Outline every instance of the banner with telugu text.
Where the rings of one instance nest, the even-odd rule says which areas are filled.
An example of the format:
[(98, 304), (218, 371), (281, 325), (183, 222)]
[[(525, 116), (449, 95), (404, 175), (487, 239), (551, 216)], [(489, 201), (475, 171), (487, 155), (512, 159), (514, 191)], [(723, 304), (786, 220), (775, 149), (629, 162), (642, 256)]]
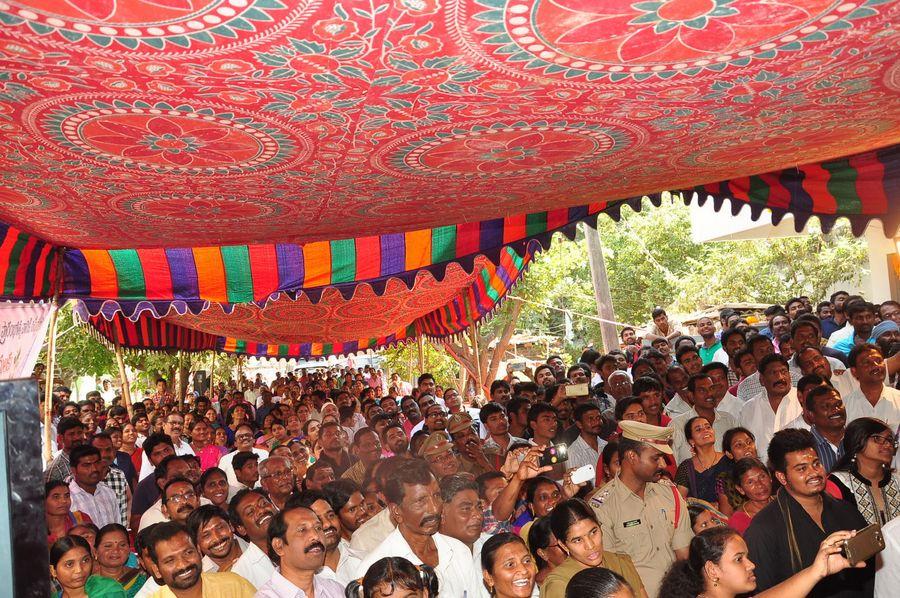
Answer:
[(10, 303), (1, 303), (0, 308), (0, 380), (29, 377), (32, 373), (44, 340), (52, 307), (48, 304)]

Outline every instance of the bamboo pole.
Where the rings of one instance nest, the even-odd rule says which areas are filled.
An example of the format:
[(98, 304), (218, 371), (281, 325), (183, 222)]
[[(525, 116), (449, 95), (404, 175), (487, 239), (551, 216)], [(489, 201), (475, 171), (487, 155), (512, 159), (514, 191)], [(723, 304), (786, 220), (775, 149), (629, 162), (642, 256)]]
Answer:
[(476, 368), (478, 387), (478, 392), (483, 394), (484, 390), (484, 384), (482, 367), (480, 357), (480, 351), (478, 341), (478, 331), (474, 323), (469, 329), (471, 340), (475, 354)]
[(115, 352), (122, 392), (122, 398), (128, 413), (129, 421), (133, 416), (133, 410), (130, 391), (130, 383), (127, 376), (126, 367), (124, 359), (124, 352), (117, 338), (114, 341)]
[(56, 351), (56, 344), (57, 320), (60, 307), (58, 303), (58, 290), (52, 300), (49, 327), (49, 336), (47, 352), (48, 357), (47, 361), (45, 385), (44, 433), (44, 456), (45, 462), (49, 463), (52, 459), (52, 452), (51, 448), (52, 438), (53, 387)]
[(216, 353), (217, 351), (213, 350), (212, 355), (212, 362), (210, 375), (209, 386), (209, 397), (211, 401), (215, 390), (214, 384), (215, 377)]
[(420, 334), (417, 339), (418, 351), (418, 372), (420, 375), (425, 372), (425, 356), (424, 341), (424, 337)]

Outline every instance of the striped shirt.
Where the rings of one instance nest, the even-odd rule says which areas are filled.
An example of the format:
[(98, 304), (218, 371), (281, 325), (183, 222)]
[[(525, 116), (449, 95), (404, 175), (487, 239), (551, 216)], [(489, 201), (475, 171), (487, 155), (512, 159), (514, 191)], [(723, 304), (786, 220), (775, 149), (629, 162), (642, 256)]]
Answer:
[(81, 488), (74, 479), (69, 482), (69, 486), (72, 503), (71, 511), (80, 511), (88, 515), (96, 526), (100, 528), (110, 523), (121, 523), (121, 514), (116, 493), (103, 482), (98, 483), (94, 493), (92, 494)]
[(822, 435), (821, 435), (814, 425), (809, 429), (815, 440), (815, 448), (821, 464), (825, 471), (830, 473), (839, 459), (843, 456), (844, 452), (843, 442), (840, 442), (836, 447)]

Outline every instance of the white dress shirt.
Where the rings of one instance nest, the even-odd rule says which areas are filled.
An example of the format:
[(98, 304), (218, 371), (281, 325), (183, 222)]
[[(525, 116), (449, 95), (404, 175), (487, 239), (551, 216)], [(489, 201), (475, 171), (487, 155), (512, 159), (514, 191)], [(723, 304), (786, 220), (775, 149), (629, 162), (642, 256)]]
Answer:
[[(169, 519), (162, 513), (161, 509), (162, 503), (160, 498), (149, 508), (141, 516), (138, 531), (140, 531), (154, 524), (169, 521)], [(204, 505), (213, 504), (206, 498), (201, 496), (199, 499), (199, 505)]]
[[(237, 451), (234, 451), (221, 457), (219, 462), (218, 467), (223, 470), (226, 474), (227, 479), (230, 486), (241, 486), (241, 484), (235, 475), (232, 463)], [(268, 451), (254, 446), (251, 451), (258, 455), (260, 461), (268, 457)]]
[[(472, 553), (468, 547), (458, 540), (436, 532), (433, 537), (438, 554), (438, 564), (435, 570), (439, 585), (439, 596), (458, 598), (478, 598), (481, 594), (482, 577), (480, 570), (476, 570)], [(405, 558), (415, 565), (423, 564), (422, 560), (414, 553), (398, 528), (393, 531), (377, 548), (364, 558), (356, 573), (356, 577), (361, 577), (370, 566), (382, 558), (390, 556), (397, 556)]]
[[(280, 568), (276, 568), (269, 581), (258, 588), (255, 598), (308, 598), (307, 594), (280, 574)], [(313, 579), (313, 587), (315, 598), (344, 598), (344, 587), (339, 583), (317, 574)]]
[(351, 551), (360, 561), (366, 557), (369, 553), (377, 548), (396, 528), (390, 517), (390, 513), (388, 508), (384, 508), (377, 514), (358, 528), (351, 536), (350, 547)]
[(900, 422), (900, 390), (884, 385), (879, 399), (874, 406), (867, 400), (860, 387), (842, 398), (847, 412), (847, 423), (862, 417), (876, 418), (885, 422), (892, 431), (896, 431)]
[(874, 598), (893, 598), (900, 587), (900, 518), (895, 518), (883, 526), (881, 530), (886, 546), (879, 556), (884, 565), (875, 571)]
[(797, 429), (810, 430), (811, 426), (807, 423), (802, 414), (796, 418), (788, 423), (785, 427), (785, 429)]
[(342, 537), (337, 548), (340, 554), (336, 572), (326, 565), (317, 572), (317, 576), (337, 581), (343, 585), (347, 585), (354, 577), (359, 560), (351, 558), (350, 543)]
[[(139, 481), (140, 481), (154, 473), (155, 468), (149, 460), (147, 453), (143, 452), (142, 454), (141, 469), (139, 473)], [(174, 447), (176, 456), (194, 455), (195, 454), (189, 443), (182, 441), (180, 445)]]
[[(241, 576), (258, 589), (271, 579), (274, 573), (275, 569), (268, 556), (253, 543), (249, 543), (236, 536), (234, 536), (243, 554), (231, 566), (230, 571)], [(215, 572), (219, 571), (218, 565), (207, 556), (203, 556), (203, 571)]]
[(677, 392), (670, 401), (664, 406), (664, 414), (673, 419), (678, 416), (689, 411), (692, 407), (689, 403), (684, 400)]
[(568, 462), (566, 468), (568, 470), (576, 469), (585, 465), (590, 465), (596, 467), (601, 453), (606, 445), (606, 441), (597, 436), (598, 450), (594, 450), (584, 439), (579, 433), (578, 437), (568, 448)]
[(758, 454), (761, 460), (766, 461), (768, 445), (775, 432), (786, 428), (790, 422), (802, 415), (802, 409), (797, 396), (796, 388), (792, 387), (788, 393), (780, 402), (777, 412), (773, 412), (765, 391), (747, 402), (741, 412), (740, 422), (742, 426), (750, 430), (754, 435)]
[[(690, 445), (684, 433), (684, 426), (690, 419), (699, 415), (692, 406), (689, 411), (672, 419), (667, 426), (673, 428), (672, 446), (676, 462), (680, 464), (684, 460), (691, 458), (692, 454)], [(722, 451), (722, 439), (725, 431), (738, 426), (735, 419), (728, 413), (715, 408), (715, 421), (711, 423), (715, 434), (715, 450)]]
[(727, 391), (725, 395), (716, 407), (716, 410), (725, 412), (731, 415), (735, 421), (739, 421), (741, 409), (743, 408), (744, 402), (739, 399), (734, 395)]

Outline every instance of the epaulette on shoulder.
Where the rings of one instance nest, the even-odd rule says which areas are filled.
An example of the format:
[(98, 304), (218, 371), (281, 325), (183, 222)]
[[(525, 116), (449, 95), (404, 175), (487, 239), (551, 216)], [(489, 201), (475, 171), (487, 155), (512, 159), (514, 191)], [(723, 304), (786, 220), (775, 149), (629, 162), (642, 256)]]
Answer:
[(602, 506), (604, 502), (608, 497), (610, 493), (610, 489), (604, 487), (597, 491), (589, 500), (590, 506), (598, 508)]

